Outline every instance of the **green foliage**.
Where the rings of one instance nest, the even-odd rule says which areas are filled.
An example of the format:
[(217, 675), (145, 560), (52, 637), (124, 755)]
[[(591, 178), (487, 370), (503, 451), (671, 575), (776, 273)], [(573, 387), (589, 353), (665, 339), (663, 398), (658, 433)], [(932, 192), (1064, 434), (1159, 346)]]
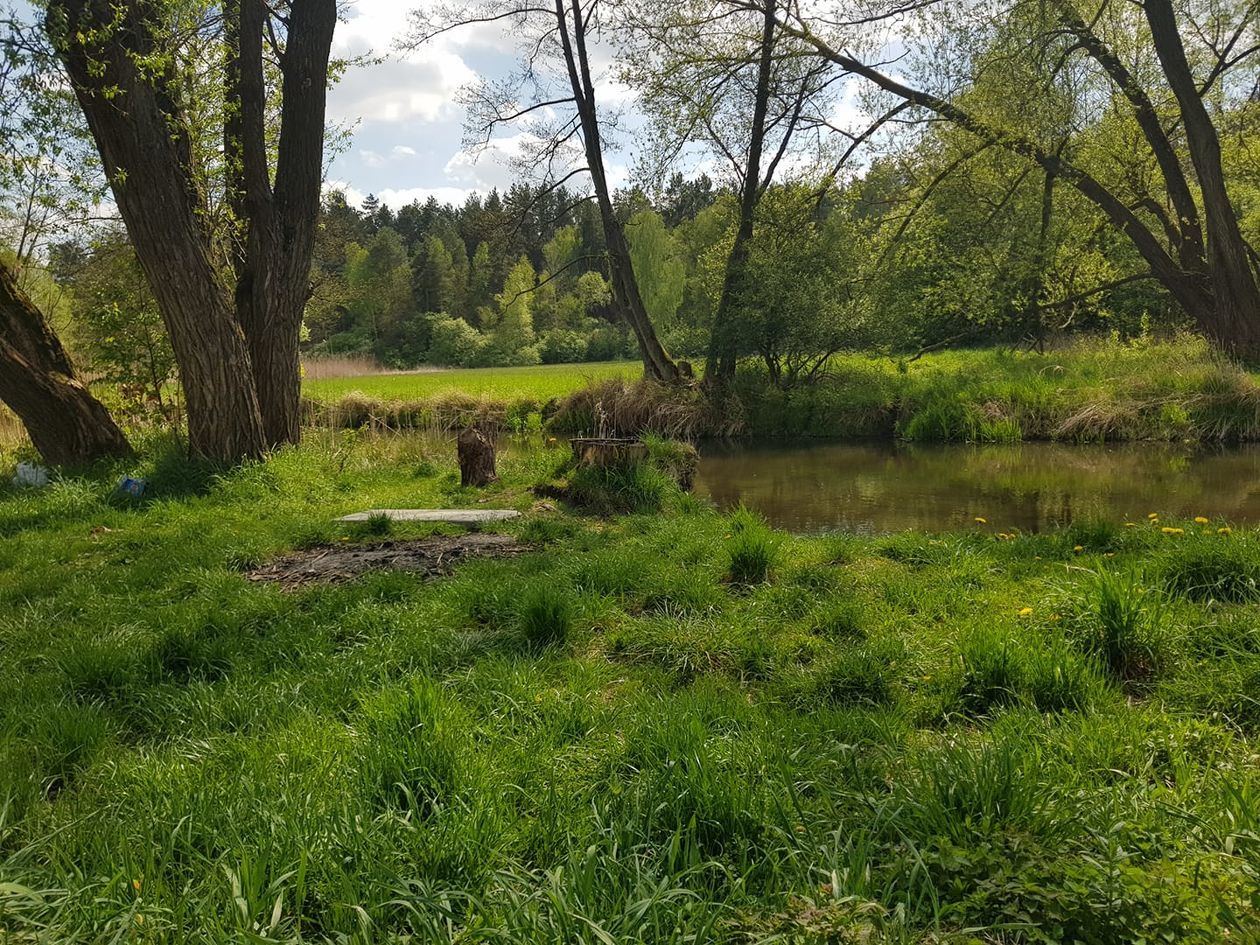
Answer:
[(577, 507), (599, 514), (647, 513), (660, 511), (671, 496), (677, 494), (677, 487), (667, 475), (648, 463), (592, 465), (576, 469), (569, 476), (565, 497)]

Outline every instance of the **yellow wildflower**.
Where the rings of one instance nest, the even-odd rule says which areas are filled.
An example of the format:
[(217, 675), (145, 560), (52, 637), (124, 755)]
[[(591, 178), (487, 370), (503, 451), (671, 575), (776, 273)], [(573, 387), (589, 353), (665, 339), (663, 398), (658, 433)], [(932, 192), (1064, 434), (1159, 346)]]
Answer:
[(1217, 534), (1224, 535), (1228, 535), (1232, 533), (1232, 529), (1228, 526), (1217, 528)]
[(1137, 527), (1136, 523), (1132, 522), (1125, 522), (1124, 525), (1127, 528), (1132, 528)]
[(1084, 551), (1083, 546), (1078, 544), (1074, 546), (1073, 551), (1078, 554)]
[(1193, 521), (1197, 524), (1208, 524), (1210, 520), (1209, 518), (1202, 516), (1196, 516)]
[(1027, 617), (1033, 615), (1033, 608), (1027, 606), (1020, 609), (1018, 613), (1020, 617)]
[(1159, 516), (1158, 512), (1148, 513), (1148, 519), (1153, 521), (1158, 520)]
[(1161, 528), (1161, 533), (1168, 535), (1179, 535), (1184, 534), (1184, 528), (1178, 528), (1165, 526)]
[(982, 525), (987, 524), (987, 519), (983, 517), (977, 516), (975, 518), (975, 522)]
[(141, 890), (141, 880), (137, 878), (132, 880), (133, 889), (138, 892)]

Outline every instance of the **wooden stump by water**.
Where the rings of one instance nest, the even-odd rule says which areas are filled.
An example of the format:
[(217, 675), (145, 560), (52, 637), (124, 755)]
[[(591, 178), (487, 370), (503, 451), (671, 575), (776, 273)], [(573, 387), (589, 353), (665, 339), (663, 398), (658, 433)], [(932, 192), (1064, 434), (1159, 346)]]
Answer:
[(589, 467), (634, 466), (647, 460), (648, 452), (646, 444), (635, 438), (604, 437), (600, 438), (583, 437), (570, 439), (576, 467)]
[(495, 443), (492, 436), (474, 426), (462, 431), (457, 440), (457, 451), (461, 474), (461, 486), (481, 487), (497, 480)]

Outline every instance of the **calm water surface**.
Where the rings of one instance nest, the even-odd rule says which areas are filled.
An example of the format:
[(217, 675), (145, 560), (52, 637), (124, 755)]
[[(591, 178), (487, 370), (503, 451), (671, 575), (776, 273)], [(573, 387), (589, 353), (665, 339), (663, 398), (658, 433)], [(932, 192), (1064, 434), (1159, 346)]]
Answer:
[(1165, 516), (1207, 516), (1241, 524), (1260, 524), (1260, 446), (1197, 452), (1162, 444), (1087, 446), (1035, 443), (1006, 446), (916, 446), (888, 443), (754, 441), (703, 445), (695, 492), (726, 508), (742, 501), (776, 526), (801, 533), (837, 529), (879, 533), (907, 529), (940, 530), (973, 525), (975, 516), (985, 517), (992, 528), (1035, 531), (1081, 519), (1143, 520), (1153, 510)]

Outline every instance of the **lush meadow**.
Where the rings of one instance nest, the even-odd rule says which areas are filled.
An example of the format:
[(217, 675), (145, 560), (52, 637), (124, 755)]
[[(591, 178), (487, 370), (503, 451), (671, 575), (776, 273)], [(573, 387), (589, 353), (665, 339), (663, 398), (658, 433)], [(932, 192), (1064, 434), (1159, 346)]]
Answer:
[(897, 438), (924, 442), (1103, 441), (1148, 440), (1231, 442), (1260, 439), (1260, 389), (1253, 374), (1215, 352), (1199, 338), (1183, 336), (1124, 344), (1106, 339), (1080, 340), (1044, 353), (996, 347), (931, 353), (913, 360), (864, 353), (835, 355), (817, 378), (785, 389), (774, 385), (751, 363), (745, 365), (728, 398), (714, 403), (695, 390), (678, 390), (637, 382), (642, 373), (637, 363), (477, 369), (346, 377), (305, 383), (311, 421), (334, 426), (372, 425), (395, 429), (452, 427), (481, 411), (521, 426), (532, 412), (549, 421), (557, 432), (580, 433), (610, 426), (628, 434), (649, 430), (673, 436), (798, 435), (838, 438)]
[[(1004, 535), (982, 521), (959, 534), (793, 537), (771, 531), (746, 512), (720, 515), (678, 492), (653, 469), (617, 480), (572, 479), (570, 496), (633, 512), (606, 518), (541, 504), (529, 487), (561, 477), (566, 450), (518, 443), (502, 459), (503, 480), (483, 494), (459, 489), (449, 446), (415, 438), (328, 435), (221, 475), (160, 451), (147, 454), (150, 495), (135, 504), (111, 495), (119, 467), (57, 481), (44, 491), (0, 492), (0, 860), (0, 926), (7, 941), (820, 942), (1254, 941), (1260, 926), (1260, 535), (1212, 521), (1096, 522), (1045, 535)], [(528, 512), (505, 529), (534, 549), (519, 557), (471, 562), (435, 581), (393, 572), (291, 591), (249, 580), (248, 571), (283, 551), (420, 536), (433, 529), (376, 522), (342, 530), (330, 518), (360, 507), (477, 505), (482, 501)]]

